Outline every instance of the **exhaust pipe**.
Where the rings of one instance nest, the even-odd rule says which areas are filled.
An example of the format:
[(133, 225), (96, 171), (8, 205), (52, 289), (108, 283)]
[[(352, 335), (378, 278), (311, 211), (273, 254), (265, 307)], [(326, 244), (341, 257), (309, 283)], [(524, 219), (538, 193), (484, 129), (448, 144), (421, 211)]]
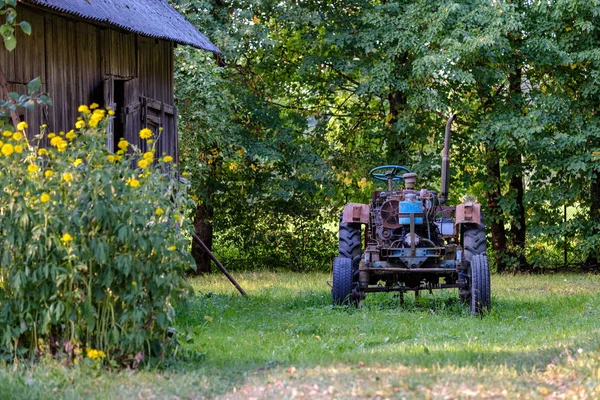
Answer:
[(444, 204), (448, 200), (449, 177), (449, 153), (450, 141), (451, 125), (455, 118), (457, 114), (452, 114), (448, 120), (446, 126), (445, 134), (444, 147), (442, 157), (442, 164), (441, 187), (439, 199), (440, 204)]

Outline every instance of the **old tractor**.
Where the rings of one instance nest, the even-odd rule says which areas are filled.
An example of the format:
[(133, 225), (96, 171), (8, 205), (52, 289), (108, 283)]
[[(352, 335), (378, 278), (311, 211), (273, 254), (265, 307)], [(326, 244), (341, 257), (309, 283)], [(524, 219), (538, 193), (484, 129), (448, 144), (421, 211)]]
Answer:
[[(458, 288), (460, 300), (470, 305), (471, 314), (477, 315), (491, 308), (490, 273), (486, 252), (486, 235), (479, 204), (473, 201), (467, 201), (456, 206), (444, 206), (448, 198), (450, 132), (454, 115), (447, 121), (442, 159), (441, 193), (426, 189), (416, 190), (416, 174), (399, 165), (387, 165), (374, 168), (370, 172), (371, 178), (388, 183), (386, 190), (374, 191), (370, 204), (349, 203), (345, 205), (339, 226), (339, 253), (333, 262), (332, 296), (334, 305), (350, 304), (358, 305), (369, 292), (399, 292), (402, 301), (405, 292), (412, 291), (418, 296), (420, 291), (439, 289)], [(399, 187), (398, 182), (403, 182), (403, 187)]]

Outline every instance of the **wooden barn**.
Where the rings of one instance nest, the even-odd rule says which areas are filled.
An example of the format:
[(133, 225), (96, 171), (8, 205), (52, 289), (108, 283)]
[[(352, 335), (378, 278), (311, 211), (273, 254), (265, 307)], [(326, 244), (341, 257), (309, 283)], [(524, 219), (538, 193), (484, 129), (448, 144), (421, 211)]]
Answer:
[(42, 91), (47, 92), (53, 101), (53, 106), (36, 107), (34, 111), (21, 111), (19, 117), (29, 123), (28, 137), (38, 135), (40, 125), (47, 124), (49, 133), (72, 129), (78, 115), (77, 109), (80, 104), (96, 103), (113, 108), (117, 113), (111, 125), (108, 146), (113, 150), (121, 136), (144, 149), (138, 134), (142, 127), (148, 127), (157, 132), (159, 127), (164, 127), (157, 150), (177, 157), (177, 110), (174, 105), (173, 75), (174, 71), (174, 49), (177, 44), (188, 45), (220, 54), (220, 50), (164, 0), (19, 0), (17, 8), (18, 19), (28, 21), (32, 26), (32, 35), (17, 34), (17, 48), (12, 52), (0, 49), (0, 63), (10, 92), (26, 93), (26, 83), (39, 76), (42, 82)]

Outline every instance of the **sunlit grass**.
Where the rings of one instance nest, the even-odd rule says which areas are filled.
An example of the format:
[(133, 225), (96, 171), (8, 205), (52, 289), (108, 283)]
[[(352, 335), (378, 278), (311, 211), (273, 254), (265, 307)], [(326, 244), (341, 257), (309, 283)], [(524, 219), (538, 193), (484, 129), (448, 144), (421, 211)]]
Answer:
[(0, 373), (1, 398), (42, 397), (56, 387), (62, 397), (112, 397), (151, 396), (188, 398), (220, 396), (235, 398), (259, 397), (284, 398), (300, 394), (313, 398), (384, 397), (456, 397), (535, 398), (549, 395), (600, 398), (600, 275), (493, 276), (493, 310), (482, 318), (474, 318), (458, 300), (456, 291), (435, 291), (416, 300), (408, 294), (403, 305), (394, 294), (371, 294), (359, 309), (331, 306), (327, 274), (250, 273), (235, 275), (249, 295), (244, 299), (222, 275), (213, 275), (192, 279), (197, 298), (187, 310), (180, 310), (177, 326), (181, 336), (191, 339), (181, 347), (199, 357), (177, 361), (163, 372), (153, 369), (141, 372), (97, 373), (80, 369), (66, 370), (52, 362), (24, 371)]

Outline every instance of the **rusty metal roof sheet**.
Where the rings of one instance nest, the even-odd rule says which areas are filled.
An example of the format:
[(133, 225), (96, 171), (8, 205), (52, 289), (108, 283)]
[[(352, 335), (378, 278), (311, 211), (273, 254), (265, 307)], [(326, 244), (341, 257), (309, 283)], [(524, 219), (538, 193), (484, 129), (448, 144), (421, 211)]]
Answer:
[(83, 19), (113, 26), (142, 35), (172, 41), (177, 43), (189, 45), (216, 53), (221, 53), (219, 49), (212, 43), (165, 0), (19, 0), (21, 3), (39, 6), (59, 12), (69, 14)]

